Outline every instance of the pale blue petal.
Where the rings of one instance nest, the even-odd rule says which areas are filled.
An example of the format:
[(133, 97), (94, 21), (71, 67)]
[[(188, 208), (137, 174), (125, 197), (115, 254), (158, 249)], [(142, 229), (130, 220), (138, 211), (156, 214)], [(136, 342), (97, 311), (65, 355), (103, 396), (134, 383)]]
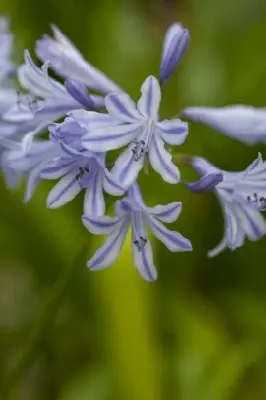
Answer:
[(238, 230), (241, 228), (239, 224), (240, 221), (237, 218), (237, 216), (233, 206), (231, 203), (226, 202), (221, 206), (223, 207), (225, 222), (225, 231), (227, 240), (227, 244), (231, 249), (235, 249), (235, 244), (237, 240), (236, 239), (238, 235)]
[(117, 225), (116, 229), (112, 231), (102, 246), (97, 250), (92, 258), (87, 263), (88, 267), (92, 270), (100, 270), (109, 267), (114, 264), (119, 255), (127, 233), (129, 225), (129, 221), (130, 220), (126, 219), (121, 221), (121, 223)]
[(158, 114), (161, 98), (161, 91), (160, 86), (158, 81), (155, 77), (149, 76), (142, 85), (141, 90), (142, 94), (138, 102), (138, 108), (141, 114), (145, 116), (145, 117), (149, 117), (155, 120), (158, 118)]
[(140, 171), (144, 167), (145, 158), (143, 155), (139, 160), (135, 160), (134, 154), (132, 150), (133, 150), (134, 145), (130, 145), (128, 149), (121, 153), (121, 154), (116, 161), (112, 170), (113, 175), (120, 181), (122, 186), (126, 188), (130, 187), (136, 180)]
[(165, 120), (157, 123), (156, 126), (158, 130), (160, 135), (165, 142), (171, 145), (181, 145), (185, 140), (188, 134), (188, 123), (184, 122), (179, 119), (175, 119), (171, 120)]
[(182, 209), (182, 203), (180, 202), (174, 202), (166, 205), (158, 205), (154, 207), (150, 208), (147, 208), (148, 212), (153, 216), (159, 219), (164, 222), (169, 223), (176, 221), (179, 216)]
[(105, 211), (105, 202), (103, 192), (103, 171), (99, 168), (94, 174), (86, 191), (84, 198), (84, 214), (87, 216), (91, 215), (95, 217), (104, 215)]
[(90, 233), (100, 235), (107, 235), (114, 231), (118, 224), (120, 220), (116, 217), (104, 216), (96, 216), (98, 217), (83, 215), (82, 219), (84, 226), (88, 229)]
[[(207, 255), (211, 258), (216, 257), (218, 255), (227, 248), (227, 239), (225, 234), (224, 236), (220, 243), (213, 249), (208, 251)], [(242, 237), (244, 241), (244, 234), (242, 234)]]
[(266, 108), (256, 108), (249, 106), (235, 105), (237, 106), (230, 106), (218, 108), (198, 107), (191, 107), (184, 110), (183, 114), (193, 121), (198, 121), (232, 137), (236, 138), (249, 144), (254, 144), (260, 142), (266, 142)]
[(144, 205), (143, 198), (141, 192), (141, 190), (137, 182), (136, 182), (130, 186), (128, 190), (128, 195), (129, 197), (133, 197), (137, 202)]
[(42, 162), (31, 171), (28, 178), (25, 195), (24, 196), (24, 201), (26, 202), (30, 201), (37, 186), (41, 178), (40, 176), (43, 169), (47, 164), (50, 160), (45, 160)]
[(108, 127), (96, 130), (83, 136), (82, 145), (89, 150), (99, 152), (105, 152), (113, 149), (117, 149), (126, 145), (135, 139), (138, 135), (143, 125), (137, 123), (133, 124), (128, 124)]
[(69, 172), (74, 168), (77, 166), (77, 160), (70, 158), (66, 158), (64, 159), (60, 157), (51, 162), (42, 170), (41, 174), (41, 178), (46, 179), (56, 179), (60, 178)]
[(82, 55), (73, 44), (56, 26), (52, 25), (52, 29), (54, 34), (54, 39), (46, 35), (42, 39), (37, 42), (36, 53), (41, 60), (51, 62), (52, 66), (61, 76), (72, 79), (76, 79), (81, 81), (90, 88), (106, 93), (119, 90), (122, 90), (103, 73), (94, 67), (84, 59)]
[(75, 110), (69, 113), (68, 113), (81, 127), (85, 128), (89, 131), (114, 125), (118, 125), (118, 121), (114, 119), (108, 114), (101, 113), (92, 111), (88, 111), (80, 109), (81, 110)]
[(76, 172), (71, 172), (63, 177), (52, 189), (48, 194), (47, 203), (47, 208), (57, 208), (71, 201), (78, 195), (81, 190), (78, 180), (76, 176)]
[(154, 264), (153, 259), (153, 257), (152, 248), (149, 240), (148, 239), (145, 245), (141, 251), (138, 251), (138, 249), (132, 241), (132, 245), (133, 261), (137, 270), (144, 279), (148, 281), (153, 281), (157, 279), (157, 271)]
[(125, 93), (112, 93), (108, 95), (105, 99), (105, 105), (107, 110), (111, 117), (119, 121), (127, 123), (134, 123), (138, 121), (142, 118), (137, 109), (135, 104), (131, 98)]
[(106, 169), (104, 170), (103, 187), (105, 191), (106, 192), (114, 196), (118, 196), (122, 195), (125, 191), (125, 188), (123, 188), (120, 182), (115, 176), (115, 175)]
[(163, 140), (159, 136), (155, 135), (152, 141), (149, 151), (149, 159), (152, 166), (154, 170), (160, 174), (164, 181), (169, 182), (167, 183), (173, 184), (178, 183), (180, 179), (179, 169), (172, 163), (172, 156), (165, 150)]
[(265, 220), (263, 216), (260, 212), (255, 210), (251, 207), (243, 205), (240, 208), (240, 206), (235, 208), (237, 216), (238, 216), (241, 226), (242, 229), (250, 240), (257, 240), (259, 239), (266, 234), (266, 224)]
[(13, 106), (8, 109), (2, 116), (3, 120), (7, 121), (8, 122), (12, 122), (16, 123), (21, 122), (28, 121), (33, 119), (35, 115), (35, 104), (31, 107), (30, 103), (26, 104), (17, 99)]
[(25, 54), (25, 64), (19, 67), (18, 72), (18, 76), (21, 86), (27, 89), (35, 95), (43, 98), (50, 97), (64, 98), (66, 95), (69, 96), (63, 86), (51, 78), (48, 77), (47, 66), (41, 69), (36, 66), (32, 60), (28, 51), (26, 49)]
[(150, 227), (150, 228), (154, 234), (170, 251), (175, 252), (191, 251), (192, 250), (192, 246), (190, 241), (184, 237), (179, 233), (174, 231), (168, 230), (163, 224), (152, 217), (147, 217), (147, 221)]

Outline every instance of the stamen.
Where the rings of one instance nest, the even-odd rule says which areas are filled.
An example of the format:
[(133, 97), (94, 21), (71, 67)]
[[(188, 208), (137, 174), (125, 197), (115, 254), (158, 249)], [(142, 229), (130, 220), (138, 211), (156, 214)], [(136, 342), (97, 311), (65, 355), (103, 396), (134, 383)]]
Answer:
[(141, 240), (134, 240), (133, 242), (137, 248), (139, 253), (140, 252), (141, 252), (145, 246), (147, 242), (147, 239), (141, 236), (140, 239)]
[(134, 159), (135, 161), (139, 161), (142, 157), (144, 154), (144, 153), (148, 151), (148, 149), (146, 145), (144, 140), (138, 141), (134, 140), (133, 142), (135, 145), (132, 151), (134, 155)]
[(76, 176), (76, 180), (78, 181), (82, 179), (85, 173), (85, 172), (89, 172), (89, 168), (87, 167), (79, 167), (79, 171)]
[(264, 211), (262, 210), (266, 210), (266, 197), (260, 196), (259, 198), (257, 193), (254, 193), (253, 196), (247, 196), (247, 201), (249, 204), (253, 204), (257, 206), (259, 210)]

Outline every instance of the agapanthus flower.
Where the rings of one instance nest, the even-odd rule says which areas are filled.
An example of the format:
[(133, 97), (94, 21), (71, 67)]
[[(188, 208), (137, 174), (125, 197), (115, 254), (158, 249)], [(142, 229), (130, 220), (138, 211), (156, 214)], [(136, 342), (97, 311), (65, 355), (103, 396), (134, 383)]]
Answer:
[(183, 27), (181, 23), (173, 23), (168, 29), (165, 36), (164, 40), (160, 70), (160, 82), (163, 83), (167, 81), (179, 64), (183, 57), (187, 49), (189, 42), (190, 36), (188, 30)]
[(88, 262), (88, 267), (92, 270), (98, 270), (106, 268), (112, 265), (118, 257), (130, 226), (132, 233), (132, 253), (134, 265), (140, 274), (145, 280), (152, 281), (157, 278), (157, 272), (153, 260), (152, 248), (147, 235), (147, 227), (151, 230), (156, 237), (172, 252), (188, 251), (193, 250), (190, 241), (177, 232), (169, 230), (161, 223), (164, 222), (168, 223), (176, 221), (181, 211), (182, 206), (181, 202), (171, 203), (150, 208), (146, 206), (142, 198), (138, 185), (134, 183), (128, 191), (128, 195), (123, 199), (116, 202), (115, 206), (116, 216), (114, 217), (106, 216), (98, 217), (83, 215), (83, 223), (91, 233), (99, 235), (108, 235), (104, 245), (98, 249), (94, 255)]
[(25, 51), (25, 64), (19, 67), (18, 72), (18, 78), (21, 85), (24, 89), (28, 90), (33, 99), (29, 99), (28, 104), (22, 101), (18, 102), (3, 116), (6, 121), (14, 123), (28, 121), (30, 126), (39, 127), (39, 131), (51, 123), (64, 115), (71, 110), (87, 107), (93, 107), (98, 108), (104, 106), (103, 98), (100, 96), (86, 94), (85, 89), (82, 85), (77, 82), (67, 81), (65, 86), (48, 76), (49, 63), (45, 64), (42, 69), (36, 66), (30, 56), (29, 52)]
[(25, 201), (29, 201), (38, 183), (43, 179), (60, 179), (58, 183), (54, 186), (48, 195), (47, 204), (48, 208), (57, 208), (72, 200), (85, 188), (84, 209), (84, 213), (95, 216), (104, 214), (105, 210), (105, 203), (103, 190), (110, 194), (115, 196), (124, 194), (124, 190), (105, 166), (105, 153), (93, 153), (83, 148), (80, 139), (84, 133), (81, 127), (69, 117), (66, 122), (62, 124), (55, 124), (50, 126), (51, 140), (41, 140), (32, 142), (30, 150), (24, 152), (20, 149), (9, 150), (5, 156), (5, 166), (15, 172), (20, 172), (28, 175), (28, 180), (25, 197)]
[[(105, 99), (105, 105), (110, 117), (118, 123), (108, 126), (92, 129), (90, 124), (88, 127), (88, 134), (84, 136), (83, 141), (84, 147), (92, 151), (103, 152), (129, 145), (127, 149), (121, 154), (114, 165), (113, 172), (116, 175), (123, 186), (128, 187), (135, 181), (146, 160), (148, 160), (155, 171), (157, 171), (166, 182), (173, 184), (179, 182), (179, 169), (171, 162), (172, 156), (165, 148), (165, 143), (172, 145), (179, 145), (183, 143), (188, 133), (188, 128), (187, 123), (178, 119), (166, 120), (160, 121), (158, 114), (161, 97), (161, 91), (159, 83), (155, 77), (151, 76), (144, 81), (141, 90), (142, 94), (137, 104), (125, 93), (110, 93)], [(99, 113), (97, 119), (101, 122), (101, 118), (105, 121), (106, 115)]]
[(46, 35), (36, 43), (36, 52), (39, 58), (44, 62), (50, 61), (51, 67), (60, 75), (66, 78), (78, 80), (85, 84), (89, 88), (105, 93), (121, 90), (118, 85), (117, 85), (104, 74), (85, 60), (83, 56), (73, 44), (56, 26), (52, 25), (52, 27), (54, 38)]
[(257, 159), (247, 168), (241, 172), (229, 172), (221, 170), (214, 166), (204, 159), (199, 157), (191, 157), (189, 162), (203, 178), (199, 181), (188, 185), (193, 192), (199, 192), (204, 191), (208, 188), (214, 191), (220, 202), (224, 216), (225, 222), (225, 230), (223, 239), (219, 245), (207, 254), (211, 257), (216, 256), (227, 247), (233, 250), (243, 245), (245, 237), (253, 241), (257, 240), (266, 234), (266, 223), (264, 218), (260, 211), (266, 210), (266, 163), (263, 161), (260, 153)]
[(235, 106), (215, 107), (190, 107), (184, 110), (183, 115), (193, 121), (202, 123), (233, 138), (237, 139), (248, 144), (254, 144), (260, 142), (266, 142), (266, 108), (256, 108), (251, 106), (241, 105), (233, 105)]

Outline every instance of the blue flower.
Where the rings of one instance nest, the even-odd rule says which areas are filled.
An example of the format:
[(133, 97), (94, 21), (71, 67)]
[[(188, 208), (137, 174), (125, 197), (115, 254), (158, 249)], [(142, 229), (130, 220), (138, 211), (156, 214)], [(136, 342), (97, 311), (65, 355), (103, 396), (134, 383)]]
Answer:
[[(105, 213), (105, 204), (103, 190), (112, 195), (117, 196), (122, 195), (125, 191), (105, 166), (105, 153), (93, 153), (83, 148), (80, 144), (80, 139), (83, 133), (83, 129), (71, 118), (67, 118), (63, 123), (50, 126), (51, 140), (46, 142), (51, 146), (50, 152), (45, 152), (43, 157), (39, 159), (39, 163), (30, 171), (25, 198), (27, 202), (32, 196), (34, 190), (38, 182), (42, 179), (60, 179), (58, 183), (54, 186), (48, 195), (47, 204), (48, 208), (57, 208), (72, 200), (85, 188), (84, 209), (85, 214), (97, 216)], [(27, 165), (26, 161), (29, 157), (33, 157), (32, 150), (30, 150), (21, 162), (20, 168), (14, 162), (9, 164), (15, 168), (22, 169)]]
[(260, 142), (266, 142), (266, 108), (256, 108), (251, 106), (241, 105), (234, 105), (236, 106), (216, 107), (189, 107), (183, 111), (183, 115), (187, 117), (193, 121), (202, 123), (231, 137), (239, 140), (248, 144), (254, 144)]
[(183, 27), (180, 23), (175, 23), (170, 26), (166, 33), (164, 40), (163, 48), (162, 57), (160, 68), (160, 81), (163, 83), (167, 81), (179, 64), (183, 57), (187, 49), (189, 42), (190, 38), (189, 31)]
[(120, 91), (121, 89), (112, 81), (108, 77), (85, 60), (81, 53), (78, 50), (71, 42), (56, 26), (52, 25), (52, 27), (54, 38), (46, 35), (36, 43), (36, 52), (39, 58), (44, 62), (50, 61), (51, 67), (60, 75), (67, 78), (81, 81), (83, 83), (90, 88), (104, 93), (108, 93), (114, 91)]
[(266, 163), (262, 161), (261, 153), (258, 157), (248, 168), (241, 172), (227, 172), (217, 168), (202, 158), (198, 157), (191, 158), (191, 164), (202, 177), (200, 181), (193, 184), (189, 184), (190, 189), (195, 192), (204, 191), (208, 188), (212, 188), (216, 194), (220, 202), (224, 216), (225, 222), (225, 230), (223, 239), (219, 245), (207, 254), (211, 257), (216, 256), (227, 247), (233, 250), (243, 245), (245, 237), (253, 241), (257, 240), (266, 234), (266, 225), (265, 220), (260, 211), (266, 210)]
[[(128, 148), (121, 154), (114, 165), (113, 172), (118, 178), (124, 187), (128, 187), (135, 181), (147, 158), (147, 156), (154, 170), (158, 172), (166, 182), (173, 184), (179, 182), (179, 169), (171, 162), (172, 156), (164, 149), (165, 142), (172, 145), (179, 145), (183, 143), (188, 133), (188, 124), (178, 119), (159, 121), (158, 112), (161, 99), (161, 92), (159, 84), (155, 77), (149, 76), (145, 81), (141, 89), (142, 94), (140, 99), (136, 105), (128, 95), (124, 93), (112, 93), (108, 95), (105, 100), (105, 105), (113, 122), (111, 126), (105, 126), (94, 130), (90, 124), (88, 127), (88, 134), (84, 136), (83, 141), (84, 147), (92, 151), (103, 152), (110, 150), (119, 148), (129, 144)], [(107, 116), (99, 114), (97, 120), (105, 119)]]
[(149, 209), (144, 203), (138, 185), (134, 184), (129, 190), (126, 198), (116, 202), (116, 217), (104, 216), (96, 218), (91, 216), (83, 215), (83, 223), (92, 234), (108, 235), (104, 245), (98, 249), (94, 255), (88, 262), (88, 267), (92, 270), (98, 270), (106, 268), (112, 265), (118, 257), (127, 233), (131, 225), (132, 235), (132, 253), (134, 265), (144, 279), (150, 281), (156, 280), (157, 276), (157, 272), (153, 262), (153, 255), (151, 245), (147, 235), (146, 224), (158, 239), (172, 252), (188, 251), (193, 250), (190, 241), (178, 233), (167, 229), (160, 221), (167, 222), (174, 222), (178, 217), (181, 211), (182, 205), (180, 202), (172, 203), (164, 206), (160, 205)]

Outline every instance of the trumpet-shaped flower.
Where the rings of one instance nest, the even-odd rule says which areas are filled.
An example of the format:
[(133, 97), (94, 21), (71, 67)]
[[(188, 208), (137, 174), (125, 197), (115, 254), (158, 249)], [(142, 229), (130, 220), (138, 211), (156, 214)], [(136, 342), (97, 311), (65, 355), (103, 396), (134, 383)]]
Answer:
[(202, 123), (233, 138), (237, 139), (248, 144), (254, 144), (260, 142), (266, 142), (266, 108), (259, 108), (243, 105), (234, 105), (236, 106), (216, 107), (191, 107), (184, 110), (183, 115), (187, 117), (193, 121)]
[[(149, 76), (145, 81), (141, 89), (142, 95), (136, 105), (128, 95), (124, 93), (112, 93), (108, 95), (105, 100), (105, 104), (109, 114), (113, 121), (118, 121), (108, 126), (100, 127), (93, 129), (91, 124), (88, 124), (88, 132), (83, 138), (83, 146), (91, 151), (102, 152), (123, 147), (129, 144), (128, 148), (121, 154), (114, 165), (113, 172), (116, 175), (123, 186), (128, 187), (135, 182), (139, 172), (143, 167), (146, 159), (148, 159), (153, 169), (159, 173), (166, 182), (173, 184), (179, 182), (179, 169), (171, 162), (172, 156), (165, 148), (165, 143), (173, 145), (179, 145), (183, 143), (188, 133), (188, 124), (177, 119), (159, 121), (158, 111), (161, 99), (161, 92), (159, 84), (155, 77)], [(105, 123), (106, 115), (98, 114), (98, 121)], [(88, 113), (88, 122), (90, 119), (90, 114)]]
[(86, 61), (82, 55), (72, 43), (56, 26), (52, 25), (52, 27), (54, 38), (46, 35), (37, 42), (36, 51), (39, 58), (44, 62), (50, 61), (51, 67), (60, 75), (64, 77), (80, 81), (90, 88), (104, 93), (121, 90), (119, 87), (104, 74)]
[(92, 270), (98, 270), (106, 268), (112, 265), (118, 257), (127, 233), (131, 225), (132, 237), (132, 253), (134, 265), (140, 274), (145, 280), (152, 281), (157, 278), (157, 272), (153, 260), (152, 248), (149, 240), (147, 236), (147, 226), (151, 230), (156, 237), (172, 252), (188, 251), (193, 250), (190, 241), (178, 233), (167, 229), (161, 222), (174, 222), (178, 217), (181, 211), (182, 206), (181, 202), (171, 203), (164, 206), (160, 205), (149, 209), (144, 203), (138, 185), (134, 184), (128, 191), (128, 196), (121, 200), (116, 202), (115, 208), (117, 213), (115, 217), (104, 216), (96, 218), (85, 214), (83, 217), (83, 223), (92, 234), (108, 235), (104, 245), (98, 249), (94, 255), (88, 262), (88, 267)]
[(190, 190), (197, 192), (201, 192), (207, 189), (213, 190), (216, 194), (220, 202), (223, 211), (225, 222), (225, 230), (223, 238), (220, 244), (214, 249), (207, 254), (211, 257), (215, 256), (228, 247), (233, 250), (243, 245), (245, 237), (253, 241), (257, 240), (266, 234), (266, 225), (265, 220), (260, 211), (266, 210), (266, 164), (263, 160), (260, 153), (258, 157), (248, 168), (241, 172), (226, 172), (215, 167), (204, 159), (199, 157), (192, 158), (190, 163), (199, 173), (202, 177), (200, 181), (192, 184), (188, 184)]

